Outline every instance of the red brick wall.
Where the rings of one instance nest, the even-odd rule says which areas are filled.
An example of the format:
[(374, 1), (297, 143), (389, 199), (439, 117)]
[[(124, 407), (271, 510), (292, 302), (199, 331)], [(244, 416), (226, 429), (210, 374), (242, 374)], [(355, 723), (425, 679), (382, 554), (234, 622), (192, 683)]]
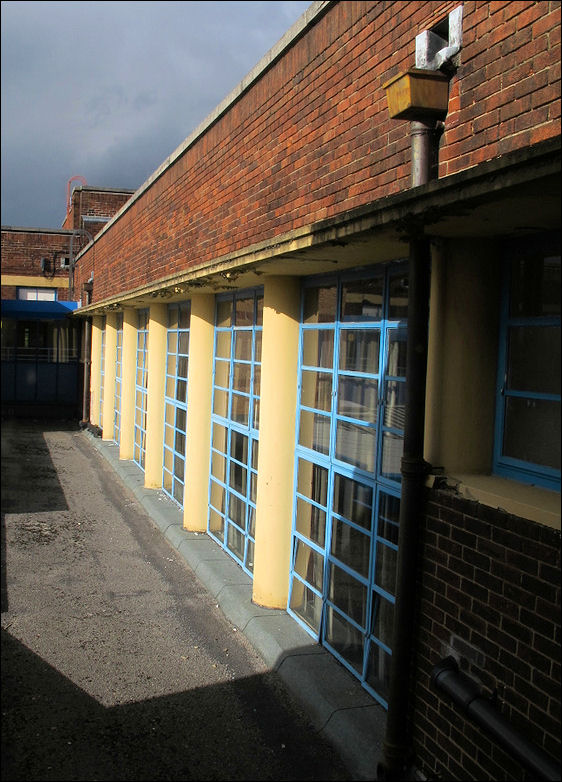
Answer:
[(522, 767), (478, 727), (463, 717), (459, 708), (430, 685), (431, 671), (452, 646), (460, 657), (460, 669), (481, 683), (487, 695), (497, 690), (499, 710), (521, 734), (559, 760), (560, 752), (560, 532), (457, 497), (448, 490), (432, 491), (427, 505), (420, 560), (424, 564), (419, 583), (419, 634), (416, 657), (414, 730), (416, 763), (430, 779), (524, 779)]
[[(12, 231), (2, 230), (1, 237), (1, 267), (2, 275), (20, 275), (44, 278), (47, 283), (55, 279), (59, 285), (57, 295), (60, 300), (68, 300), (68, 270), (60, 268), (60, 258), (69, 256), (69, 244), (70, 238), (67, 232), (53, 233), (43, 233), (35, 231)], [(14, 299), (16, 295), (16, 287), (3, 285), (1, 295), (2, 299)], [(44, 275), (41, 269), (41, 258), (47, 258), (50, 264), (49, 271)], [(34, 281), (31, 286), (38, 287)], [(54, 276), (52, 273), (54, 263)]]
[[(80, 262), (78, 284), (95, 271), (94, 302), (137, 287), (289, 231), (344, 212), (410, 187), (410, 151), (409, 122), (389, 120), (383, 82), (415, 63), (415, 35), (444, 18), (459, 2), (342, 2), (334, 4), (183, 156), (176, 161), (96, 243), (96, 249)], [(476, 2), (464, 2), (462, 64), (451, 80), (449, 113), (441, 146), (440, 176), (444, 176), (559, 133), (560, 36), (560, 4), (556, 2)]]
[(63, 228), (70, 229), (76, 229), (84, 227), (94, 236), (105, 225), (105, 221), (82, 223), (82, 216), (107, 218), (113, 216), (129, 199), (132, 192), (107, 191), (78, 187), (73, 190), (71, 200), (71, 208), (64, 219)]

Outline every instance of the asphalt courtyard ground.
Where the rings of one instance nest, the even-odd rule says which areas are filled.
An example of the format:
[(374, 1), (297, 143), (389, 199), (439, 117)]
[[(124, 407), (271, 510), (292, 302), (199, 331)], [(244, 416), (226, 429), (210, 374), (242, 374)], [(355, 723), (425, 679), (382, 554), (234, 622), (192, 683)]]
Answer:
[(331, 745), (319, 734), (277, 675), (225, 615), (182, 557), (170, 545), (132, 493), (118, 478), (88, 440), (88, 435), (71, 424), (10, 419), (2, 422), (2, 780), (139, 780), (346, 780), (354, 778)]

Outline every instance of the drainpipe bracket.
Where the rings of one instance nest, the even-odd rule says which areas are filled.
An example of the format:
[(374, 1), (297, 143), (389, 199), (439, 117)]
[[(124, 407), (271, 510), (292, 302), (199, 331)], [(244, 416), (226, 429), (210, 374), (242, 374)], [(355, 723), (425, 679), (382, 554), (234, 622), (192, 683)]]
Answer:
[(431, 473), (432, 469), (432, 465), (422, 458), (403, 456), (401, 460), (401, 473), (405, 476), (415, 476), (424, 477)]

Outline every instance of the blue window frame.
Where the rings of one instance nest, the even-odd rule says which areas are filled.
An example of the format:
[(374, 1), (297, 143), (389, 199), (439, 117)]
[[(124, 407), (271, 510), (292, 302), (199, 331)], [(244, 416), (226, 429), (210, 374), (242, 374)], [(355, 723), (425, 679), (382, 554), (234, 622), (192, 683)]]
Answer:
[(395, 596), (395, 579), (398, 544), (398, 523), (405, 395), (405, 356), (407, 329), (407, 273), (403, 263), (327, 278), (315, 278), (305, 281), (301, 320), (292, 558), (288, 612), (344, 664), (377, 700), (386, 707)]
[(103, 414), (104, 392), (105, 364), (105, 348), (106, 326), (105, 319), (104, 317), (101, 329), (100, 369), (100, 375), (99, 386), (100, 390), (99, 409), (99, 424), (100, 428), (103, 428)]
[(148, 371), (148, 330), (149, 310), (145, 309), (138, 312), (137, 342), (136, 355), (135, 400), (134, 438), (133, 451), (133, 460), (143, 471), (145, 466), (147, 397)]
[(184, 496), (186, 441), (187, 401), (190, 311), (190, 302), (168, 305), (167, 351), (164, 414), (163, 491), (183, 508)]
[(263, 289), (258, 289), (217, 296), (216, 302), (211, 449), (208, 532), (251, 576), (254, 565), (255, 521), (259, 430), (261, 351), (263, 316)]
[(535, 239), (532, 244), (509, 249), (509, 258), (504, 262), (496, 406), (496, 428), (494, 454), (494, 471), (502, 476), (560, 491), (560, 238), (549, 238)]
[(123, 339), (123, 313), (118, 313), (116, 323), (116, 343), (115, 366), (115, 381), (114, 404), (113, 439), (116, 444), (120, 443), (121, 406), (122, 359)]

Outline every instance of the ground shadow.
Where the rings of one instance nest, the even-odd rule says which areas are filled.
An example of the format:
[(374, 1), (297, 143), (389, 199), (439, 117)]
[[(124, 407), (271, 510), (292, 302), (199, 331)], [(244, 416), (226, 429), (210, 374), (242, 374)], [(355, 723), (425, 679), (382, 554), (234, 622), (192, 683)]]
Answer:
[(48, 421), (7, 419), (2, 421), (1, 434), (1, 498), (2, 512), (17, 514), (68, 510), (68, 505), (44, 436), (45, 431), (71, 431), (78, 428), (76, 424), (66, 421)]
[(273, 673), (258, 675), (143, 701), (106, 708), (2, 629), (2, 735), (1, 776), (7, 782), (22, 780), (105, 780), (273, 780), (335, 780), (350, 779), (333, 750), (316, 736), (309, 725), (286, 703)]

